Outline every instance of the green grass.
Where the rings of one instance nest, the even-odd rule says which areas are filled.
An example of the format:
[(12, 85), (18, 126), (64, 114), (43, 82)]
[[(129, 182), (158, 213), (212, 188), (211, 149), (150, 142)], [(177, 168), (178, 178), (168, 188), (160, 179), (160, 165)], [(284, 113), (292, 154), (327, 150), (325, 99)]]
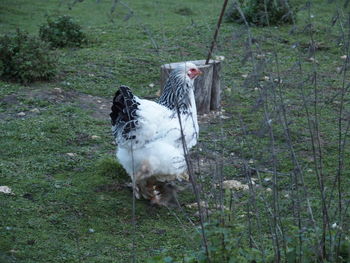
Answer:
[[(46, 21), (45, 15), (70, 15), (79, 21), (91, 42), (81, 49), (71, 48), (55, 50), (59, 57), (59, 75), (49, 83), (39, 82), (26, 86), (0, 81), (0, 157), (0, 185), (10, 186), (15, 195), (0, 195), (0, 262), (130, 262), (132, 251), (133, 228), (131, 220), (132, 192), (123, 185), (129, 181), (114, 159), (115, 144), (113, 146), (108, 117), (109, 102), (119, 84), (129, 85), (138, 96), (153, 96), (159, 88), (160, 65), (169, 62), (206, 58), (212, 35), (221, 6), (221, 1), (202, 0), (188, 1), (126, 1), (135, 14), (126, 20), (129, 10), (119, 3), (113, 14), (110, 13), (111, 1), (84, 1), (69, 9), (69, 1), (45, 1), (5, 0), (0, 3), (0, 35), (12, 32), (19, 28), (37, 36), (40, 25)], [(265, 54), (267, 61), (258, 78), (269, 75), (276, 79), (278, 69), (283, 80), (282, 89), (294, 147), (304, 171), (317, 221), (319, 224), (321, 211), (307, 121), (301, 98), (300, 80), (306, 80), (315, 65), (318, 73), (318, 88), (320, 92), (320, 121), (325, 181), (328, 188), (333, 184), (337, 166), (337, 112), (339, 108), (338, 98), (325, 103), (341, 89), (342, 75), (336, 72), (345, 62), (339, 57), (345, 54), (344, 46), (338, 44), (339, 26), (330, 27), (330, 21), (336, 9), (335, 3), (331, 5), (319, 0), (312, 7), (315, 40), (322, 48), (316, 51), (317, 65), (308, 60), (309, 33), (303, 30), (307, 23), (308, 11), (302, 10), (297, 13), (297, 31), (291, 35), (291, 25), (269, 28), (250, 28), (258, 44), (253, 45), (253, 52)], [(257, 83), (241, 76), (252, 72), (252, 61), (242, 62), (246, 54), (247, 35), (244, 26), (223, 22), (214, 55), (225, 55), (222, 71), (223, 100), (222, 104), (229, 119), (212, 119), (213, 125), (203, 124), (200, 140), (201, 156), (209, 158), (223, 151), (224, 162), (223, 173), (225, 177), (245, 180), (242, 165), (236, 160), (252, 160), (255, 167), (273, 170), (269, 134), (266, 126), (259, 92), (256, 88)], [(180, 211), (172, 211), (165, 208), (153, 208), (145, 201), (136, 201), (136, 254), (139, 262), (145, 262), (148, 257), (167, 254), (181, 261), (184, 254), (199, 250), (200, 242), (196, 231)], [(271, 115), (276, 143), (278, 173), (290, 174), (293, 168), (285, 138), (273, 100), (273, 93), (268, 89), (266, 106)], [(232, 240), (248, 247), (246, 207), (250, 196), (237, 194), (234, 201), (234, 218), (233, 237), (244, 236), (243, 240)], [(268, 233), (269, 216), (259, 202), (265, 233), (261, 235), (259, 226), (255, 224), (253, 230), (268, 255), (272, 254), (271, 239)], [(287, 234), (292, 236), (296, 233), (290, 200), (282, 197), (281, 203)], [(279, 177), (279, 188), (281, 195), (289, 192), (293, 183), (289, 177)], [(312, 113), (313, 86), (307, 80), (304, 86), (309, 108)], [(205, 191), (212, 191), (213, 170), (204, 171)], [(349, 172), (346, 168), (343, 174), (343, 197), (348, 199)], [(184, 203), (192, 202), (194, 198), (189, 190), (179, 196)], [(257, 193), (257, 199), (264, 196), (270, 203), (271, 195), (262, 190)], [(294, 65), (300, 59), (303, 71), (302, 77)], [(277, 70), (273, 50), (277, 51), (280, 64)], [(345, 111), (349, 110), (349, 94), (345, 98)], [(198, 223), (193, 211), (188, 210), (191, 219)], [(347, 147), (345, 152), (347, 168), (350, 153)], [(215, 249), (215, 234), (208, 232), (213, 239), (211, 244)], [(271, 183), (263, 181), (263, 188), (271, 187)], [(262, 179), (273, 175), (262, 172)], [(25, 116), (19, 117), (18, 112), (25, 112)], [(268, 85), (268, 81), (259, 81), (263, 85)], [(247, 128), (243, 132), (241, 120)], [(154, 88), (149, 87), (150, 82), (156, 84)], [(236, 243), (230, 243), (234, 252)], [(301, 1), (294, 1), (301, 8)], [(307, 221), (306, 211), (302, 216)], [(101, 109), (100, 104), (107, 104)]]

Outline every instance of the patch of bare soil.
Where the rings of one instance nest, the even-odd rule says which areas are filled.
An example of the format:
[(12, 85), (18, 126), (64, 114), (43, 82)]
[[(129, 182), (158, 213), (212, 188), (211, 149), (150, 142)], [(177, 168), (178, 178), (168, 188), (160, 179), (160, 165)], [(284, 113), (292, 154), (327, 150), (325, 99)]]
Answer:
[(109, 119), (110, 108), (111, 104), (111, 99), (95, 96), (71, 90), (67, 91), (60, 88), (50, 88), (45, 87), (37, 89), (30, 89), (22, 91), (17, 94), (10, 94), (0, 99), (0, 104), (4, 105), (5, 112), (0, 113), (0, 119), (19, 117), (23, 118), (37, 114), (43, 109), (28, 104), (28, 110), (24, 111), (20, 111), (16, 108), (23, 105), (23, 100), (40, 100), (55, 104), (64, 103), (73, 103), (85, 110), (93, 117), (98, 119), (107, 120)]

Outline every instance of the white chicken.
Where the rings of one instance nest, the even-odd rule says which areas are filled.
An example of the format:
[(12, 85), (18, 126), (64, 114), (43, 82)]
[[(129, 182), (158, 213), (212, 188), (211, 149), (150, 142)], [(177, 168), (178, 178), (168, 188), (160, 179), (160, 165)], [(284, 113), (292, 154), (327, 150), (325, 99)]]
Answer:
[(168, 205), (169, 192), (173, 192), (170, 181), (187, 179), (187, 168), (184, 153), (183, 140), (186, 145), (185, 149), (189, 149), (197, 143), (199, 129), (197, 119), (197, 113), (194, 94), (194, 79), (202, 73), (194, 63), (185, 62), (180, 64), (171, 72), (165, 85), (161, 96), (157, 102), (139, 98), (133, 94), (127, 86), (121, 86), (114, 96), (111, 115), (112, 131), (117, 143), (117, 158), (132, 179), (135, 187), (135, 194), (137, 198), (141, 197), (151, 200), (151, 204)]

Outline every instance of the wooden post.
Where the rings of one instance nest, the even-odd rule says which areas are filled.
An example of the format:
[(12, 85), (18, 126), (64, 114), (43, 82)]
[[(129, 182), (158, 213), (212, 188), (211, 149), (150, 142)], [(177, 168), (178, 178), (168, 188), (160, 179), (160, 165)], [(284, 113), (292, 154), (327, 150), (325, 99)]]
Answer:
[(220, 78), (221, 62), (216, 60), (216, 61), (211, 62), (213, 63), (213, 75), (212, 84), (211, 95), (210, 106), (210, 110), (215, 111), (220, 110), (221, 106), (221, 83)]
[[(203, 74), (196, 79), (194, 83), (195, 89), (195, 97), (197, 109), (198, 114), (203, 114), (207, 113), (211, 110), (220, 110), (220, 92), (221, 94), (220, 85), (220, 77), (219, 75), (221, 67), (221, 62), (219, 61), (210, 60), (209, 64), (205, 64), (206, 60), (198, 60), (196, 61), (189, 61), (196, 65), (203, 73)], [(180, 63), (184, 63), (182, 62), (175, 63), (165, 64), (161, 66), (161, 88), (163, 88), (170, 72)]]

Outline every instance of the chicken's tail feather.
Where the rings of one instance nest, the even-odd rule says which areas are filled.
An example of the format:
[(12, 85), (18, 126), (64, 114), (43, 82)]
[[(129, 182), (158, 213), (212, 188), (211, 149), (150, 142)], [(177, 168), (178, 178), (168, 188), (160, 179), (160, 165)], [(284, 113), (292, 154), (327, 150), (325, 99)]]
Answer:
[(135, 97), (132, 93), (129, 87), (125, 86), (120, 86), (113, 99), (113, 103), (111, 108), (112, 112), (110, 113), (111, 121), (113, 128), (113, 132), (116, 137), (120, 135), (125, 139), (134, 139), (134, 136), (130, 133), (136, 128), (137, 122), (137, 113), (138, 105), (140, 105), (137, 101)]

